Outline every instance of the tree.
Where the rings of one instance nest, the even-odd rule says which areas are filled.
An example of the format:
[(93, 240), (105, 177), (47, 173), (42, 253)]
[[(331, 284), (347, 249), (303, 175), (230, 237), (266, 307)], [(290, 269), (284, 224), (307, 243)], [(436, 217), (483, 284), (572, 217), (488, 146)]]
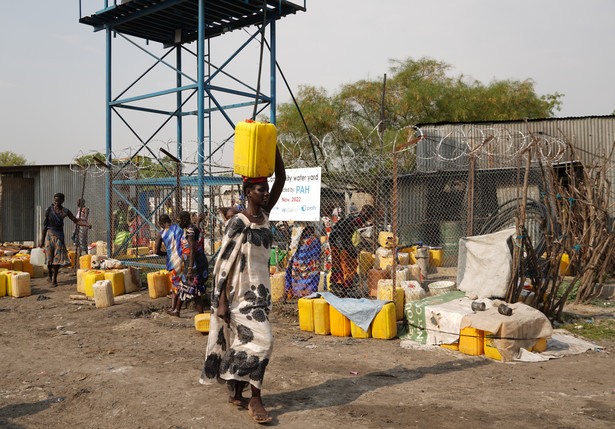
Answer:
[(33, 164), (28, 162), (24, 156), (17, 154), (11, 151), (4, 151), (0, 153), (0, 166), (19, 166)]
[(90, 165), (92, 165), (96, 163), (94, 159), (95, 158), (97, 158), (105, 162), (106, 158), (105, 154), (104, 154), (100, 152), (96, 152), (96, 153), (79, 157), (75, 159), (75, 163), (77, 164), (81, 164), (81, 166), (86, 167)]
[[(531, 79), (521, 81), (509, 80), (494, 80), (487, 85), (463, 75), (450, 76), (451, 65), (430, 58), (392, 60), (386, 87), (385, 112), (387, 131), (384, 137), (386, 151), (390, 151), (396, 133), (405, 127), (423, 123), (491, 121), (552, 117), (561, 107), (561, 93), (538, 95)], [(380, 138), (376, 130), (379, 123), (382, 100), (382, 80), (373, 80), (363, 80), (343, 86), (337, 94), (328, 96), (324, 90), (307, 86), (301, 87), (297, 99), (321, 155), (325, 154), (325, 162), (339, 171), (374, 170), (376, 156), (380, 151)], [(294, 106), (290, 103), (280, 105), (277, 123), (285, 158), (301, 163), (313, 164), (313, 156), (302, 124)], [(349, 158), (362, 160), (347, 165)]]
[[(161, 157), (157, 160), (153, 158), (139, 155), (132, 158), (126, 167), (123, 166), (130, 160), (126, 159), (112, 159), (111, 163), (118, 168), (122, 167), (123, 173), (122, 178), (147, 178), (170, 177), (176, 175), (176, 163), (167, 156)], [(86, 168), (93, 166), (97, 167), (98, 163), (94, 160), (97, 158), (102, 161), (106, 160), (105, 154), (96, 151), (96, 153), (79, 157), (75, 159), (75, 163)]]

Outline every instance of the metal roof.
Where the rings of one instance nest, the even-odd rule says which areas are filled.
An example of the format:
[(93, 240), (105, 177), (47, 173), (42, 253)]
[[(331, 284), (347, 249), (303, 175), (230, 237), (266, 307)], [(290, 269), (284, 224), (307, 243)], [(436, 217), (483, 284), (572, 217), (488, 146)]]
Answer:
[[(122, 4), (113, 5), (92, 15), (80, 18), (79, 22), (85, 24), (93, 26), (95, 31), (104, 30), (107, 26), (115, 31), (125, 34), (165, 44), (188, 43), (198, 39), (198, 0), (133, 0)], [(205, 38), (210, 38), (240, 28), (263, 23), (263, 0), (217, 0), (215, 1), (205, 1)], [(279, 19), (287, 15), (306, 10), (305, 5), (301, 6), (286, 0), (266, 0), (268, 6), (266, 13), (268, 19)], [(176, 40), (176, 34), (181, 38)]]
[(472, 125), (481, 124), (485, 125), (490, 124), (500, 124), (523, 123), (526, 121), (529, 123), (536, 122), (544, 122), (557, 121), (574, 120), (597, 119), (603, 118), (608, 119), (615, 119), (615, 115), (591, 115), (587, 116), (556, 117), (545, 118), (518, 119), (499, 121), (468, 121), (456, 122), (446, 121), (430, 123), (422, 123), (416, 124), (417, 127), (451, 125)]

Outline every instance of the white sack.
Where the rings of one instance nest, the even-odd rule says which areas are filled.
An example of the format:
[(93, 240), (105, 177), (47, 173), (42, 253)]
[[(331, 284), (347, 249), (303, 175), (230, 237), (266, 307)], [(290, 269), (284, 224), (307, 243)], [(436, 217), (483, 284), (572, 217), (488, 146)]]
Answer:
[(457, 274), (457, 284), (459, 290), (466, 292), (467, 296), (475, 296), (479, 298), (505, 297), (507, 286), (512, 274), (512, 255), (507, 240), (516, 233), (515, 227), (494, 233), (480, 236), (460, 238), (459, 243), (459, 252)]

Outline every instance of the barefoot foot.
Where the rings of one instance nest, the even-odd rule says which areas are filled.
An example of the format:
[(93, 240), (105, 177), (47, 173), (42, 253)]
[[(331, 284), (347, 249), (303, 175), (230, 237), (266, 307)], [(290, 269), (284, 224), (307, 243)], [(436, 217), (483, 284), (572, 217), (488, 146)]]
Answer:
[(243, 408), (248, 409), (248, 407), (250, 400), (246, 398), (243, 397), (237, 398), (229, 396), (229, 404)]

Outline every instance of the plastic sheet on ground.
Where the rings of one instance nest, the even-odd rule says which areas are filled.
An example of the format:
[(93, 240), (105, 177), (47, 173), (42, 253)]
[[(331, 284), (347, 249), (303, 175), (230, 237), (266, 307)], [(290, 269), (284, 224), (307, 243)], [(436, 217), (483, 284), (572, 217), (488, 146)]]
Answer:
[(547, 341), (547, 347), (545, 351), (541, 353), (530, 352), (525, 349), (521, 349), (519, 355), (514, 361), (531, 362), (543, 362), (552, 359), (562, 358), (562, 357), (584, 353), (590, 350), (599, 350), (604, 348), (597, 345), (575, 337), (571, 335), (565, 330), (557, 330), (553, 332), (552, 338)]
[[(514, 362), (544, 362), (553, 359), (562, 358), (566, 356), (581, 354), (591, 350), (601, 350), (605, 348), (572, 336), (566, 330), (556, 330), (548, 341), (546, 351), (541, 353), (531, 352), (525, 349), (521, 348), (518, 357), (514, 359)], [(436, 345), (421, 344), (411, 340), (401, 340), (400, 347), (413, 350), (437, 350), (448, 353), (456, 353), (440, 347)]]
[[(574, 354), (579, 354), (591, 349), (596, 350), (600, 347), (568, 335), (562, 329), (554, 333), (550, 322), (543, 313), (522, 303), (507, 304), (513, 311), (512, 316), (505, 316), (498, 313), (497, 307), (502, 301), (485, 299), (477, 301), (486, 303), (486, 311), (472, 312), (471, 307), (472, 300), (463, 296), (463, 292), (457, 291), (450, 293), (407, 303), (405, 309), (405, 315), (409, 324), (405, 331), (399, 333), (401, 347), (411, 349), (428, 349), (443, 344), (451, 344), (459, 341), (459, 331), (466, 327), (470, 327), (495, 334), (494, 344), (502, 356), (504, 362), (520, 361), (527, 362), (542, 361)], [(547, 349), (544, 353), (528, 352), (539, 338), (548, 338)]]

